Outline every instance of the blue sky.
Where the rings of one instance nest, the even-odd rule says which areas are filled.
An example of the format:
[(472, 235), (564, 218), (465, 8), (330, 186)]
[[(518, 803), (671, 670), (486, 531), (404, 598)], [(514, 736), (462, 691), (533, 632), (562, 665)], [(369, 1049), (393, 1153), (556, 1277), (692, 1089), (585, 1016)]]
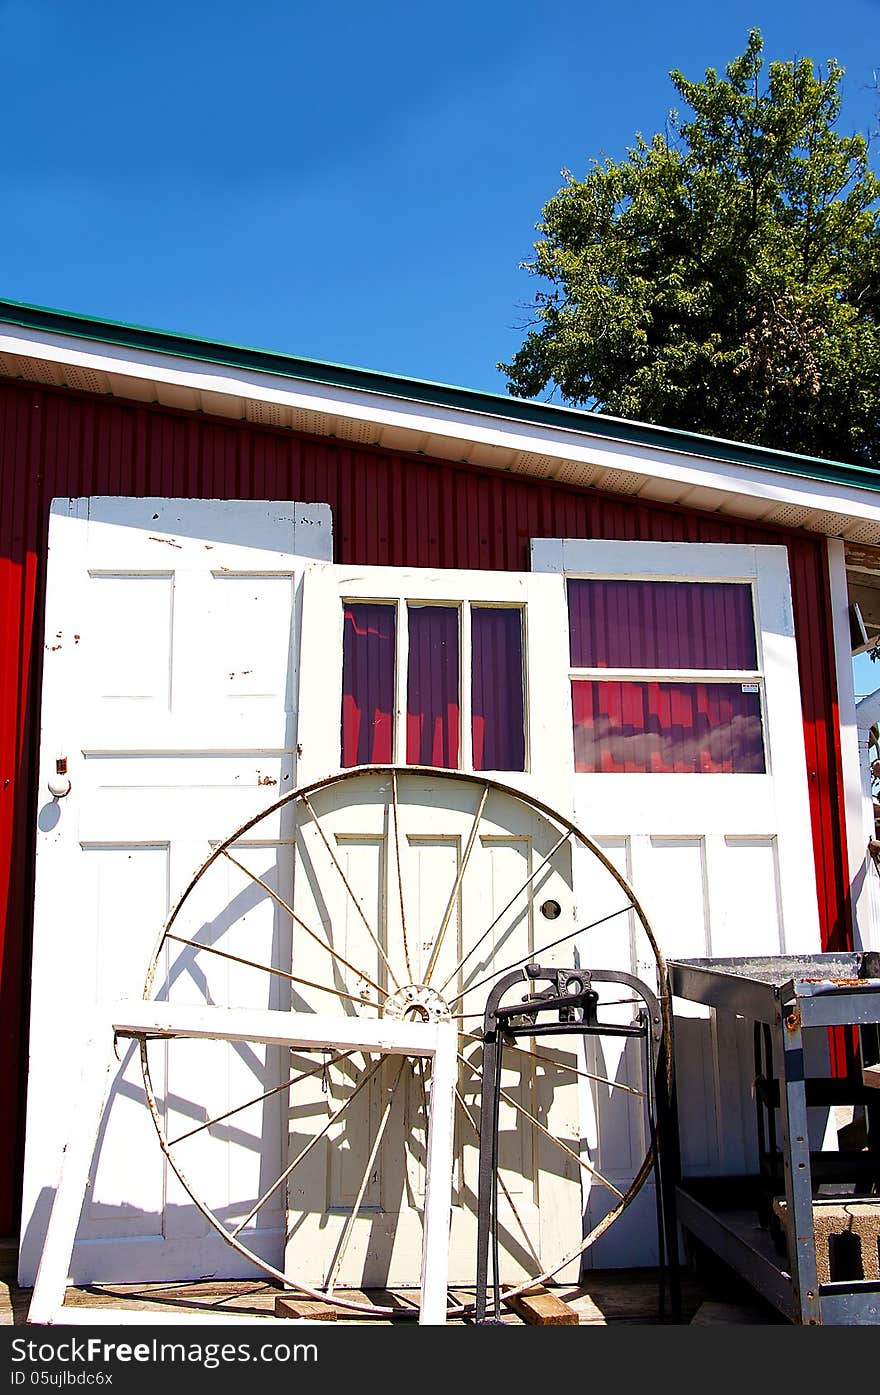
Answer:
[(0, 0), (0, 113), (0, 296), (477, 388), (506, 390), (495, 364), (517, 348), (534, 284), (517, 266), (529, 254), (542, 204), (560, 185), (562, 167), (583, 173), (591, 156), (620, 156), (636, 131), (659, 130), (676, 95), (667, 75), (673, 65), (696, 78), (742, 51), (750, 25), (763, 29), (768, 58), (837, 58), (847, 67), (843, 128), (863, 130), (880, 118), (872, 86), (880, 59), (880, 0), (768, 0), (762, 5), (681, 0), (673, 7), (635, 0), (625, 5), (572, 0), (447, 0), (435, 7), (397, 0), (332, 0), (318, 7), (295, 0), (87, 0)]

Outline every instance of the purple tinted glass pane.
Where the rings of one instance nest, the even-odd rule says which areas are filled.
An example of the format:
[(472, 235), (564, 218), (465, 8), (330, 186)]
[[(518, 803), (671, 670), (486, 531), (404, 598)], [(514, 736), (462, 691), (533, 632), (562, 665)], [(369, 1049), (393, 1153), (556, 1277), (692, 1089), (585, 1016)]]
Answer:
[(751, 586), (743, 583), (569, 579), (568, 588), (571, 665), (575, 667), (706, 669), (713, 670), (733, 669), (752, 670), (758, 666)]
[(408, 666), (406, 732), (406, 758), (408, 763), (437, 767), (457, 768), (459, 760), (459, 611), (453, 606), (410, 606), (408, 614), (409, 659)]
[(742, 685), (731, 683), (666, 683), (574, 680), (572, 686), (575, 770), (582, 773), (714, 773), (749, 774), (765, 772), (760, 692), (742, 692)]
[(342, 722), (342, 766), (347, 767), (362, 764), (387, 764), (393, 760), (393, 724), (395, 645), (395, 606), (357, 603), (344, 605)]
[(473, 763), (476, 770), (525, 770), (525, 748), (523, 670), (523, 635), (522, 610), (515, 608), (475, 607), (471, 611), (472, 647), (472, 723)]

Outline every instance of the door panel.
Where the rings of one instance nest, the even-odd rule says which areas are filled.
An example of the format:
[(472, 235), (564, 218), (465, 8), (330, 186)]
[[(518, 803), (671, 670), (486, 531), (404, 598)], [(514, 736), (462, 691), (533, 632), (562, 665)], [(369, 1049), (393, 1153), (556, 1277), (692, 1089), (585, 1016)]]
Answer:
[[(521, 807), (511, 820), (510, 797), (490, 794), (479, 817), (481, 784), (458, 787), (425, 773), (421, 790), (401, 772), (398, 793), (405, 816), (397, 830), (391, 779), (374, 804), (353, 804), (343, 783), (336, 798), (318, 810), (323, 836), (306, 823), (300, 832), (294, 882), (295, 910), (307, 925), (317, 917), (328, 939), (345, 929), (344, 954), (387, 992), (399, 982), (438, 985), (454, 1012), (466, 1012), (461, 1029), (478, 1032), (491, 976), (552, 941), (548, 920), (536, 931), (537, 906), (555, 896), (566, 924), (574, 923), (570, 879), (547, 869), (517, 901), (516, 896), (551, 847), (548, 827)], [(358, 739), (350, 749), (377, 750), (376, 741), (364, 738), (364, 723), (381, 723), (382, 750), (400, 754), (414, 748), (406, 711), (417, 701), (423, 711), (425, 675), (455, 635), (461, 644), (444, 675), (430, 672), (431, 685), (455, 706), (459, 740), (419, 743), (442, 759), (457, 750), (462, 772), (473, 772), (472, 698), (479, 690), (481, 710), (494, 711), (472, 676), (472, 609), (488, 606), (520, 609), (522, 634), (526, 770), (492, 772), (492, 776), (565, 810), (570, 800), (570, 756), (565, 745), (564, 616), (560, 581), (513, 574), (336, 568), (308, 573), (303, 594), (302, 668), (321, 669), (322, 683), (303, 690), (299, 725), (304, 783), (340, 763), (344, 646), (354, 643), (357, 629), (372, 636), (372, 680), (359, 669)], [(576, 1153), (579, 1145), (575, 1076), (552, 1088), (528, 1058), (509, 1052), (500, 1122), (502, 1252), (505, 1281), (526, 1277), (532, 1249), (563, 1256), (580, 1234), (580, 1183), (577, 1165), (545, 1141), (523, 1111), (555, 1130)], [(358, 1286), (417, 1283), (421, 1246), (422, 1167), (425, 1087), (419, 1071), (406, 1066), (375, 1168), (368, 1181), (338, 1282)], [(329, 1189), (329, 1171), (308, 1159), (288, 1197), (288, 1273), (313, 1273), (328, 1250), (327, 1231), (341, 1239), (368, 1159), (370, 1135), (398, 1066), (389, 1062), (350, 1110), (361, 1123), (333, 1126), (327, 1151), (355, 1164), (345, 1188)], [(479, 1104), (478, 1049), (473, 1038), (462, 1036), (451, 1247), (452, 1282), (473, 1281)], [(319, 946), (307, 940), (299, 949), (303, 977), (316, 979), (328, 969)], [(418, 684), (409, 670), (410, 612), (417, 606), (419, 615)], [(328, 1120), (336, 1102), (311, 1083), (312, 1120)], [(350, 852), (360, 843), (372, 846), (376, 862), (360, 874)], [(457, 624), (433, 623), (442, 606), (457, 612)], [(570, 962), (570, 946), (543, 956), (549, 962)], [(495, 748), (517, 754), (516, 741), (500, 741)], [(336, 1010), (358, 1012), (358, 1004), (342, 1000)], [(480, 672), (499, 673), (503, 664), (492, 655), (491, 668)], [(486, 931), (486, 938), (472, 955), (467, 952)], [(559, 1059), (575, 1061), (567, 1046)]]
[[(508, 907), (550, 847), (549, 829), (523, 809), (512, 821), (508, 796), (493, 794), (483, 803), (478, 835), (472, 838), (482, 787), (427, 780), (418, 787), (401, 772), (398, 781), (399, 836), (395, 839), (393, 791), (388, 776), (376, 799), (351, 803), (346, 783), (312, 798), (313, 817), (306, 816), (297, 836), (298, 860), (294, 876), (294, 973), (323, 987), (293, 987), (307, 1009), (350, 1014), (366, 1010), (357, 999), (356, 977), (335, 965), (303, 927), (317, 928), (362, 976), (368, 994), (394, 991), (392, 971), (403, 985), (431, 980), (455, 1012), (465, 1012), (463, 1032), (478, 1031), (491, 971), (530, 956), (535, 947), (535, 898), (557, 898), (567, 925), (573, 916), (570, 882), (563, 870), (536, 876), (534, 893)], [(371, 1064), (357, 1061), (354, 1069), (304, 1081), (296, 1090), (291, 1158), (308, 1144), (310, 1134), (331, 1123), (326, 1141), (296, 1169), (288, 1184), (288, 1273), (325, 1283), (364, 1182), (353, 1230), (336, 1281), (343, 1286), (409, 1285), (418, 1282), (424, 1185), (425, 1080), (420, 1067), (406, 1064), (398, 1083), (399, 1062), (389, 1059), (334, 1124), (332, 1117)], [(561, 1133), (567, 1145), (577, 1147), (576, 1087), (539, 1080), (528, 1059), (510, 1052), (501, 1115), (501, 1174), (509, 1195), (502, 1203), (510, 1278), (525, 1277), (523, 1226), (533, 1247), (540, 1248), (557, 1229), (572, 1248), (580, 1223), (580, 1187), (573, 1165), (552, 1152), (538, 1164), (539, 1138), (516, 1104)], [(478, 1046), (465, 1034), (461, 1046), (452, 1232), (453, 1272), (458, 1283), (472, 1282), (478, 1139), (465, 1111), (479, 1120)], [(380, 1114), (394, 1082), (398, 1082), (385, 1138), (371, 1171), (366, 1167)], [(484, 945), (462, 965), (467, 950), (487, 931)], [(350, 995), (334, 1002), (334, 989)], [(435, 954), (440, 926), (447, 925)], [(566, 1049), (558, 1058), (575, 1060)]]
[[(54, 501), (50, 524), (44, 665), (27, 1139), (20, 1275), (32, 1284), (62, 1151), (76, 1106), (79, 1062), (86, 1035), (100, 1022), (100, 1006), (122, 996), (138, 996), (167, 913), (213, 845), (296, 781), (296, 602), (306, 557), (331, 556), (330, 517), (326, 506), (229, 501), (92, 498)], [(72, 1266), (75, 1279), (132, 1281), (251, 1271), (214, 1233), (163, 1161), (146, 1107), (137, 1050), (123, 1047)], [(283, 1067), (278, 1056), (239, 1053), (232, 1067), (211, 1068), (211, 1044), (176, 1043), (151, 1049), (154, 1082), (170, 1137), (262, 1092)], [(283, 1103), (275, 1096), (219, 1130), (199, 1132), (182, 1145), (215, 1179), (208, 1200), (222, 1211), (257, 1190), (286, 1147)], [(251, 882), (230, 864), (223, 869), (227, 925), (216, 923), (217, 909), (193, 898), (178, 929), (209, 941), (223, 929), (240, 950), (289, 954), (289, 923), (277, 908), (254, 897)], [(290, 1001), (265, 974), (215, 958), (195, 968), (184, 952), (163, 991), (188, 1003), (213, 1000), (279, 1007)], [(290, 883), (291, 852), (277, 820), (260, 845), (237, 850), (241, 861), (272, 882)], [(256, 1247), (279, 1258), (284, 1245), (281, 1203), (259, 1214)], [(53, 801), (46, 788), (58, 758), (66, 757), (71, 793)]]
[[(574, 578), (671, 583), (714, 582), (711, 604), (691, 606), (689, 624), (706, 626), (706, 635), (685, 635), (690, 663), (704, 653), (716, 664), (729, 652), (751, 668), (677, 671), (649, 667), (659, 651), (684, 652), (678, 643), (653, 644), (649, 606), (633, 593), (625, 609), (625, 588), (610, 588), (619, 610), (602, 613), (612, 639), (586, 642), (579, 652), (605, 667), (569, 670), (573, 682), (629, 684), (629, 714), (604, 705), (617, 745), (603, 772), (574, 774), (575, 820), (621, 860), (667, 958), (810, 952), (820, 947), (796, 648), (785, 548), (713, 544), (535, 540), (532, 547), (533, 568)], [(753, 1149), (753, 1123), (746, 1103), (753, 1070), (751, 1043), (736, 1025), (692, 1004), (675, 1002), (677, 1081), (684, 1168), (692, 1173), (742, 1170)], [(686, 692), (702, 682), (749, 696), (749, 711), (760, 706), (765, 773), (717, 773), (717, 760), (690, 709), (664, 717), (658, 684)], [(635, 1225), (617, 1227), (589, 1255), (594, 1265), (650, 1261), (654, 1250), (646, 1195), (636, 1203), (645, 1222), (640, 1240)], [(736, 586), (738, 626), (743, 627), (743, 586), (750, 588), (755, 644), (742, 634), (736, 644), (711, 629), (731, 613), (715, 606), (725, 584)], [(610, 1161), (630, 1156), (610, 1104), (594, 1094), (598, 1153)], [(692, 722), (701, 773), (668, 773)], [(652, 957), (635, 937), (628, 962), (613, 961), (653, 981)], [(637, 742), (640, 721), (646, 734), (630, 771), (623, 766), (625, 739)], [(602, 1213), (603, 1198), (591, 1187), (587, 1213), (591, 1220)], [(653, 686), (650, 704), (640, 706), (632, 685)], [(635, 1081), (628, 1064), (617, 1064), (621, 1080)], [(655, 610), (676, 615), (675, 603), (666, 601)], [(734, 721), (745, 720), (745, 705), (736, 703)], [(583, 951), (590, 957), (602, 944), (595, 939)], [(613, 662), (603, 659), (602, 642), (609, 644)], [(617, 668), (622, 653), (631, 668)]]

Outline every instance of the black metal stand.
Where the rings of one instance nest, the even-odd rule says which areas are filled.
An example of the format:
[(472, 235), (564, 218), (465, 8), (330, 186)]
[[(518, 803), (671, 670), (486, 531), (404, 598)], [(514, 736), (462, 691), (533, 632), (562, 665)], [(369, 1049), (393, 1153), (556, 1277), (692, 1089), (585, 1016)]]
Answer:
[[(671, 1307), (674, 1321), (679, 1317), (678, 1244), (674, 1197), (678, 1174), (678, 1140), (671, 1072), (661, 1069), (662, 1020), (658, 999), (641, 980), (620, 971), (548, 967), (530, 964), (499, 979), (489, 995), (484, 1015), (480, 1145), (479, 1160), (477, 1262), (474, 1322), (480, 1324), (499, 1323), (501, 1306), (498, 1221), (498, 1137), (504, 1043), (522, 1036), (621, 1036), (641, 1039), (644, 1044), (648, 1104), (657, 1204), (658, 1243), (661, 1275), (669, 1271)], [(644, 1003), (632, 1024), (601, 1023), (598, 1019), (599, 997), (592, 985), (597, 982), (626, 984)], [(519, 1003), (501, 1006), (508, 989), (524, 982), (533, 987), (541, 981), (550, 985), (545, 990), (528, 992)], [(492, 1316), (486, 1314), (490, 1250), (492, 1257)], [(543, 1014), (553, 1014), (553, 1020), (541, 1020)], [(664, 1292), (661, 1281), (661, 1316)]]

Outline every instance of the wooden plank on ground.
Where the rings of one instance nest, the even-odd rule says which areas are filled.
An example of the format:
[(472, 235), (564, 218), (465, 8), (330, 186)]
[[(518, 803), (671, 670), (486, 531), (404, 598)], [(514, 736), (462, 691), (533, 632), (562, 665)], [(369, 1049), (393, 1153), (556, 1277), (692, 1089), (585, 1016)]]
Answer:
[(865, 1086), (880, 1089), (880, 1064), (862, 1066), (863, 1082)]
[(525, 1322), (535, 1325), (578, 1325), (579, 1321), (578, 1313), (567, 1303), (541, 1285), (534, 1285), (523, 1292), (509, 1297), (502, 1293), (503, 1302)]
[(290, 1296), (276, 1296), (274, 1307), (275, 1316), (280, 1318), (299, 1319), (308, 1319), (312, 1321), (337, 1321), (338, 1311), (332, 1304), (314, 1300), (308, 1300)]

